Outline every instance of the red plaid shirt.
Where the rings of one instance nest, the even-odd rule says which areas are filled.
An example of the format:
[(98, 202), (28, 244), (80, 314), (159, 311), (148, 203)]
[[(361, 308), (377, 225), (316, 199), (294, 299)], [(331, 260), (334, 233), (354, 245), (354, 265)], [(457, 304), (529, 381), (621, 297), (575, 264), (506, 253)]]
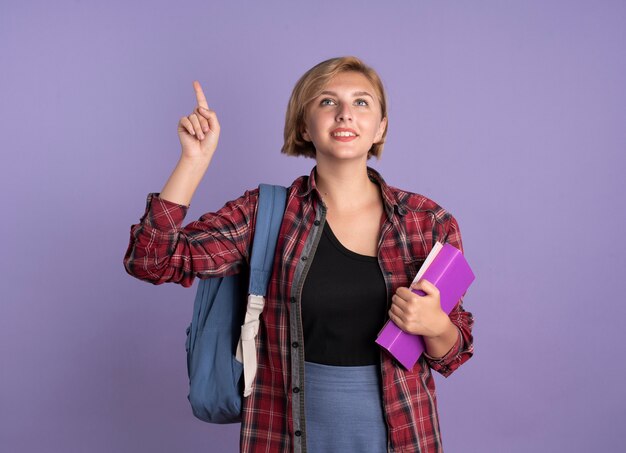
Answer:
[[(304, 417), (304, 354), (300, 304), (302, 287), (323, 228), (326, 210), (317, 191), (313, 170), (310, 177), (299, 177), (289, 188), (286, 210), (280, 232), (274, 266), (258, 336), (258, 368), (252, 396), (244, 399), (240, 441), (242, 452), (306, 452), (306, 421)], [(202, 278), (231, 275), (247, 265), (254, 231), (258, 189), (253, 189), (227, 204), (216, 213), (208, 213), (183, 228), (182, 223), (188, 208), (159, 198), (157, 193), (149, 193), (145, 213), (138, 224), (132, 226), (129, 246), (124, 259), (125, 268), (131, 275), (154, 284), (174, 282), (190, 287), (196, 275)], [(472, 315), (462, 308), (462, 298), (449, 317), (462, 334), (444, 358), (437, 360), (422, 356), (412, 370), (406, 371), (389, 355), (381, 350), (382, 397), (387, 427), (389, 452), (442, 452), (442, 444), (438, 420), (434, 380), (430, 369), (447, 376), (472, 356)], [(409, 285), (434, 243), (438, 240), (462, 249), (459, 227), (452, 215), (426, 197), (387, 186), (378, 173), (368, 168), (370, 178), (380, 186), (386, 215), (381, 224), (378, 259), (387, 287), (388, 305), (397, 287)]]

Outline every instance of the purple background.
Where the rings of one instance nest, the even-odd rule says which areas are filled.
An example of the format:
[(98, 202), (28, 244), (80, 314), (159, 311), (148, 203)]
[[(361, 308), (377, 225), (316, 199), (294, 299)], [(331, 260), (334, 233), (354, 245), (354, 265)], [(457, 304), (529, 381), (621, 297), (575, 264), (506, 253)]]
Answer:
[(466, 297), (466, 307), (475, 314), (475, 357), (448, 380), (436, 377), (446, 452), (554, 452), (625, 451), (626, 393), (624, 387), (625, 251), (624, 183), (626, 132), (626, 3), (619, 1), (525, 1), (371, 2), (243, 2), (91, 2), (77, 1), (2, 2), (0, 6), (0, 188), (2, 196), (0, 294), (0, 450), (8, 452), (119, 452), (236, 451), (238, 426), (210, 426), (194, 419), (187, 402), (184, 339), (195, 290), (172, 285), (152, 286), (129, 277), (121, 265), (131, 226), (142, 216), (147, 192), (160, 190), (179, 157), (176, 121), (194, 108), (193, 79), (199, 79), (223, 126), (218, 152), (192, 204), (189, 221), (262, 181), (286, 184), (310, 169), (314, 161), (280, 155), (285, 105), (296, 79), (313, 64), (333, 56), (355, 54), (379, 70), (388, 89), (390, 129), (382, 161), (371, 161), (390, 184), (427, 195), (452, 212), (461, 224), (466, 254), (478, 277)]

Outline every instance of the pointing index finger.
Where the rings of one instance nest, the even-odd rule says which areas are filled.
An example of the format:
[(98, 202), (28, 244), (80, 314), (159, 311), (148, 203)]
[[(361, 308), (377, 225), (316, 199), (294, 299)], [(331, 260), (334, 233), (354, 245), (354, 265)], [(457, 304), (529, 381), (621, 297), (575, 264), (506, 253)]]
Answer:
[(208, 109), (208, 104), (200, 83), (198, 81), (194, 81), (193, 84), (196, 95), (197, 101), (198, 106), (203, 108)]

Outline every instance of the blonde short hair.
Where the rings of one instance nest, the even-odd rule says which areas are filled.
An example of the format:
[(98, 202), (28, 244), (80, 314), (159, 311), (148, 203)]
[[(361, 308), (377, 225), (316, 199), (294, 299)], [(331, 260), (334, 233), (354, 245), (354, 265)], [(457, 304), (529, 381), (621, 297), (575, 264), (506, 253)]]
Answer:
[[(363, 74), (372, 84), (380, 103), (382, 118), (387, 118), (387, 104), (385, 91), (381, 79), (374, 69), (366, 65), (359, 59), (353, 56), (348, 56), (329, 59), (322, 62), (310, 69), (299, 79), (294, 88), (289, 101), (286, 114), (284, 133), (284, 143), (281, 151), (287, 155), (296, 156), (315, 157), (315, 148), (312, 142), (305, 141), (302, 134), (305, 128), (305, 114), (310, 103), (322, 92), (329, 81), (339, 73), (353, 71)], [(368, 153), (368, 158), (373, 156), (380, 158), (387, 132), (387, 124), (379, 143), (374, 143)]]

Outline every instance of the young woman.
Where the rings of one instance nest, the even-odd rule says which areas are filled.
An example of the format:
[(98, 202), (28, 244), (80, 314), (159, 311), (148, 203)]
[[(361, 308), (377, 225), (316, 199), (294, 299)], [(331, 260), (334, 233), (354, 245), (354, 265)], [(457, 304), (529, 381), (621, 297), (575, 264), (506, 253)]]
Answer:
[[(441, 310), (438, 290), (425, 280), (413, 286), (427, 294), (419, 298), (408, 287), (435, 242), (448, 242), (461, 249), (461, 235), (455, 218), (427, 197), (388, 186), (377, 172), (367, 166), (368, 158), (381, 155), (387, 130), (387, 103), (382, 83), (375, 71), (353, 56), (326, 60), (307, 71), (295, 86), (287, 110), (283, 151), (286, 155), (311, 157), (317, 162), (310, 175), (297, 178), (289, 188), (268, 295), (258, 336), (258, 368), (252, 395), (244, 399), (240, 449), (245, 452), (442, 452), (432, 368), (446, 377), (472, 356), (472, 315), (464, 310), (461, 299), (449, 316)], [(254, 231), (258, 189), (248, 191), (219, 210), (181, 227), (190, 201), (216, 150), (221, 129), (215, 112), (209, 108), (200, 84), (194, 81), (198, 105), (189, 116), (181, 118), (177, 127), (183, 154), (161, 193), (149, 193), (145, 215), (131, 229), (131, 240), (123, 263), (132, 276), (155, 283), (174, 282), (190, 287), (195, 276), (202, 278), (234, 274), (247, 264)], [(427, 352), (411, 370), (406, 370), (373, 342), (389, 317), (404, 331), (424, 336)]]

